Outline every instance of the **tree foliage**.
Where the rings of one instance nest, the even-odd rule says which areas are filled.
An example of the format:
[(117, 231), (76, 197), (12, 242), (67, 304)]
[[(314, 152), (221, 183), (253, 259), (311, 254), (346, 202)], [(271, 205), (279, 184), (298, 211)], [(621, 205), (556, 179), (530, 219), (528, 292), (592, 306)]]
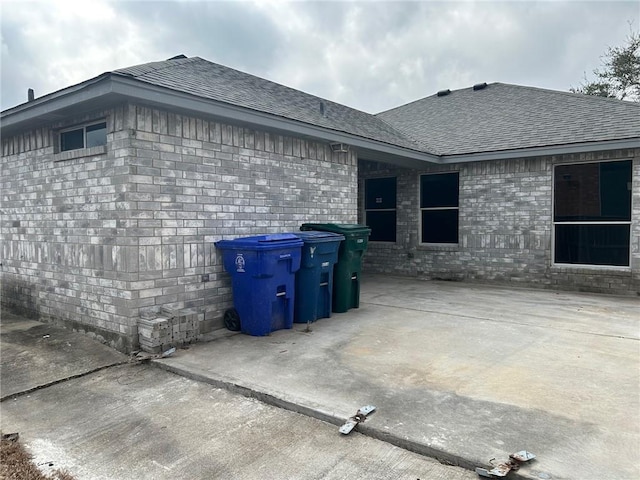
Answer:
[(640, 102), (640, 32), (631, 32), (623, 46), (609, 47), (606, 53), (602, 58), (602, 67), (593, 71), (594, 79), (589, 81), (586, 76), (579, 88), (571, 88), (571, 92)]

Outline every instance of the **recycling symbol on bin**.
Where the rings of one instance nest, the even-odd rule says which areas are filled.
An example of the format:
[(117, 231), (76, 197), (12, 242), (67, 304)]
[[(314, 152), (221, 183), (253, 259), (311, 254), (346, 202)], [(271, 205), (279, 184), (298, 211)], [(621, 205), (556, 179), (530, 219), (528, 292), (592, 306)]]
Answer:
[(245, 272), (245, 259), (243, 258), (243, 254), (239, 253), (238, 253), (236, 257), (235, 262), (237, 272)]
[(314, 256), (314, 255), (316, 248), (317, 247), (313, 246), (309, 249), (310, 251), (310, 255), (312, 259)]

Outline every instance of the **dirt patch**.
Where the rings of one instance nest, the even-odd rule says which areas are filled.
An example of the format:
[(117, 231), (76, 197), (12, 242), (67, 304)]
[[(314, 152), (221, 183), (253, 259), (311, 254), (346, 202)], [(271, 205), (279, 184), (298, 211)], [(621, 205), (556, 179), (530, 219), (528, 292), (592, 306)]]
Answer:
[(45, 475), (32, 460), (31, 456), (27, 453), (23, 445), (19, 442), (16, 434), (6, 436), (0, 433), (2, 437), (0, 440), (0, 479), (7, 480), (75, 480), (75, 478), (65, 470), (55, 470), (49, 475)]

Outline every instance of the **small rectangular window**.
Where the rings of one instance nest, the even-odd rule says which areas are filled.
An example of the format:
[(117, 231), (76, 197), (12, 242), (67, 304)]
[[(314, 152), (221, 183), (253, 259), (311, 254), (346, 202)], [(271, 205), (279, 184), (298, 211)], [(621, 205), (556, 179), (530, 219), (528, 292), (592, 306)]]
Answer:
[(459, 176), (458, 172), (442, 174), (427, 174), (420, 177), (421, 238), (421, 243), (432, 244), (458, 244), (459, 206)]
[(61, 151), (65, 151), (77, 149), (84, 148), (84, 136), (83, 129), (78, 129), (61, 133)]
[(106, 122), (92, 125), (86, 127), (86, 148), (92, 148), (90, 147), (105, 145), (106, 143)]
[(396, 202), (397, 190), (395, 177), (389, 177), (385, 178), (365, 179), (365, 222), (371, 229), (370, 241), (392, 242), (396, 242)]
[(85, 148), (89, 148), (97, 146), (106, 145), (106, 122), (99, 122), (101, 123), (90, 124), (75, 128), (63, 131), (60, 134), (60, 151), (66, 151)]

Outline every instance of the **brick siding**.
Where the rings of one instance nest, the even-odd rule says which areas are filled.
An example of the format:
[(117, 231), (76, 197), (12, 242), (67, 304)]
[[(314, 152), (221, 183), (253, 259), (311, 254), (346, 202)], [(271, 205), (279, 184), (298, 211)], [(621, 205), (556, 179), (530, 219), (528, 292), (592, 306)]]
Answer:
[[(357, 159), (357, 152), (333, 153), (327, 144), (172, 113), (139, 105), (128, 104), (47, 125), (3, 140), (0, 179), (0, 299), (4, 307), (83, 331), (125, 352), (138, 347), (138, 325), (152, 337), (183, 341), (220, 327), (223, 312), (233, 304), (230, 282), (213, 243), (222, 238), (296, 230), (302, 222), (354, 223), (359, 215), (362, 223), (364, 179), (392, 175), (398, 179), (396, 244), (371, 243), (365, 258), (365, 270), (438, 279), (492, 282), (609, 293), (638, 294), (640, 282), (640, 150), (635, 150), (433, 166), (417, 171)], [(618, 269), (551, 266), (552, 204), (552, 169), (556, 163), (633, 158), (632, 269)], [(451, 246), (426, 246), (418, 244), (419, 174), (460, 171), (460, 245)], [(107, 146), (58, 153), (57, 133), (60, 129), (103, 118), (107, 120)]]
[[(397, 240), (395, 244), (372, 242), (365, 257), (365, 270), (434, 279), (490, 282), (526, 286), (534, 286), (616, 294), (638, 294), (640, 290), (640, 166), (640, 149), (582, 154), (515, 159), (431, 166), (422, 170), (400, 169), (384, 163), (361, 160), (359, 168), (359, 187), (360, 222), (364, 219), (364, 181), (368, 178), (397, 176)], [(554, 165), (560, 163), (573, 163), (616, 159), (633, 159), (632, 227), (631, 240), (631, 269), (613, 269), (602, 267), (552, 266), (551, 238), (552, 234), (552, 174)], [(419, 245), (419, 175), (440, 172), (459, 171), (459, 245), (435, 246)]]
[[(150, 318), (164, 308), (175, 312), (185, 309), (199, 318), (199, 332), (207, 332), (221, 325), (221, 317), (232, 301), (229, 277), (223, 270), (220, 255), (212, 243), (222, 238), (296, 230), (302, 222), (355, 222), (357, 215), (357, 161), (355, 153), (332, 153), (329, 145), (201, 119), (137, 105), (123, 105), (112, 109), (74, 118), (2, 140), (1, 201), (1, 302), (6, 307), (83, 330), (126, 352), (138, 346), (138, 324), (141, 317)], [(78, 151), (57, 153), (57, 130), (99, 118), (107, 118), (107, 146)]]

